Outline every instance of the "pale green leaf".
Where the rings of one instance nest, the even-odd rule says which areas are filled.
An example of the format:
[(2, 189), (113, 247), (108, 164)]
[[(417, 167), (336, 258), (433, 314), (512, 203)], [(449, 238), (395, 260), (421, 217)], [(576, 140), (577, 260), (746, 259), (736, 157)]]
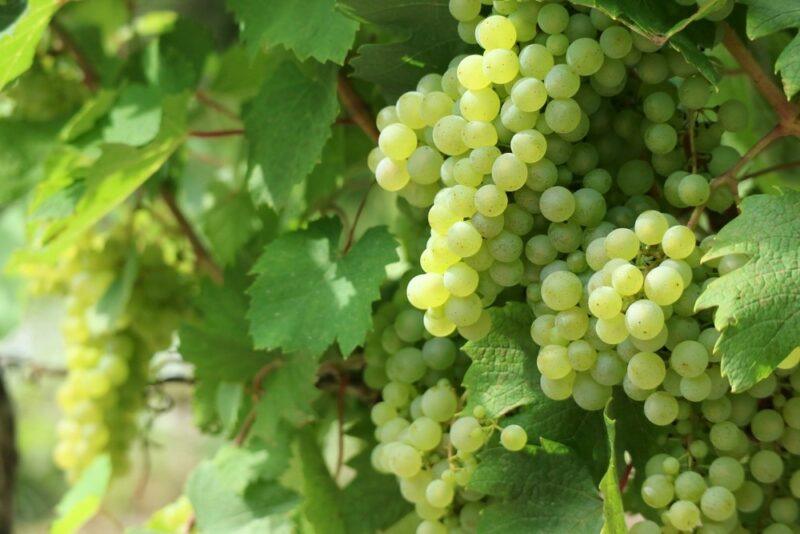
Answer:
[(711, 249), (704, 257), (703, 262), (731, 254), (744, 254), (751, 258), (745, 265), (711, 282), (697, 301), (697, 309), (716, 307), (715, 326), (722, 334), (714, 350), (722, 356), (721, 364), (723, 373), (729, 378), (734, 391), (743, 391), (768, 376), (773, 370), (800, 342), (800, 220), (797, 216), (800, 211), (800, 192), (787, 191), (782, 195), (756, 195), (745, 198), (741, 205), (741, 214), (721, 229), (716, 236)]
[(609, 409), (613, 401), (609, 401), (603, 415), (605, 423), (609, 454), (608, 468), (600, 484), (600, 488), (603, 498), (604, 532), (608, 534), (627, 534), (624, 511), (618, 477), (616, 446), (616, 422), (609, 413)]
[(274, 206), (280, 207), (285, 204), (293, 187), (307, 177), (319, 161), (326, 142), (331, 135), (331, 126), (339, 110), (336, 89), (336, 70), (328, 66), (310, 66), (304, 70), (291, 61), (285, 61), (266, 77), (260, 91), (245, 108), (244, 120), (247, 139), (250, 143), (250, 164), (260, 166), (264, 184)]
[(484, 407), (490, 417), (498, 417), (515, 408), (531, 403), (542, 395), (539, 386), (539, 373), (536, 367), (536, 357), (538, 349), (531, 339), (529, 331), (532, 320), (532, 316), (529, 306), (519, 303), (508, 303), (502, 308), (493, 308), (489, 310), (492, 320), (492, 328), (489, 334), (480, 340), (466, 343), (463, 350), (472, 358), (472, 363), (464, 377), (463, 384), (468, 393), (470, 406), (480, 405)]
[(92, 129), (107, 114), (114, 104), (118, 95), (117, 91), (104, 89), (101, 89), (96, 95), (86, 101), (83, 105), (67, 122), (61, 130), (59, 136), (62, 141), (69, 141), (73, 140)]
[(775, 65), (775, 71), (780, 73), (785, 93), (789, 99), (793, 98), (800, 90), (800, 33), (798, 33), (777, 59)]
[(76, 532), (99, 511), (103, 499), (107, 490), (112, 474), (111, 460), (106, 454), (96, 458), (83, 472), (78, 480), (62, 499), (55, 509), (58, 515), (51, 528), (51, 534), (71, 534)]
[(109, 123), (103, 132), (103, 140), (108, 143), (117, 143), (135, 146), (140, 146), (151, 142), (158, 134), (162, 118), (161, 95), (156, 87), (134, 84), (123, 89), (116, 102), (109, 111)]
[(53, 15), (64, 2), (58, 0), (29, 0), (25, 9), (12, 25), (0, 32), (0, 91), (10, 82), (24, 72), (31, 66), (37, 46)]
[(249, 291), (253, 303), (248, 314), (251, 325), (251, 331), (257, 347), (272, 349), (281, 348), (287, 352), (302, 350), (315, 355), (320, 354), (336, 340), (343, 354), (348, 355), (358, 345), (362, 343), (372, 323), (371, 305), (379, 296), (379, 288), (386, 276), (385, 267), (397, 259), (396, 242), (384, 226), (369, 229), (346, 254), (339, 252), (341, 225), (337, 218), (315, 221), (308, 229), (285, 234), (266, 246), (254, 269), (257, 279)]
[(336, 0), (308, 0), (301, 2), (294, 0), (228, 0), (228, 4), (241, 24), (242, 39), (254, 53), (263, 46), (268, 47), (279, 45), (293, 51), (302, 61), (311, 57), (321, 62), (332, 61), (342, 64), (348, 51), (352, 45), (358, 28), (358, 23), (336, 10)]

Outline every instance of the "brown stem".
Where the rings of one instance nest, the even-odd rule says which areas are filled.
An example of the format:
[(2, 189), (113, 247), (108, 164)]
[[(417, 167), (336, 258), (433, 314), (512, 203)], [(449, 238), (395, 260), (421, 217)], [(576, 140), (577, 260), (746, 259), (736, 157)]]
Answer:
[(633, 469), (633, 464), (631, 463), (626, 465), (625, 469), (622, 476), (619, 481), (619, 486), (620, 492), (624, 492), (629, 482)]
[(775, 111), (784, 125), (794, 121), (798, 114), (797, 108), (788, 100), (783, 92), (774, 82), (761, 67), (755, 58), (732, 27), (726, 23), (722, 23), (724, 30), (723, 44), (731, 55), (735, 58), (743, 70), (752, 80), (758, 90)]
[(764, 175), (773, 172), (795, 168), (800, 166), (800, 160), (791, 162), (774, 165), (751, 173), (746, 174), (741, 177), (741, 180), (749, 179)]
[[(712, 192), (721, 186), (725, 185), (731, 189), (732, 193), (738, 196), (738, 183), (737, 176), (742, 169), (752, 160), (778, 139), (791, 134), (791, 131), (787, 131), (782, 125), (778, 125), (763, 137), (745, 153), (733, 167), (721, 175), (713, 179), (710, 183), (710, 188)], [(705, 209), (706, 205), (704, 204), (695, 208), (687, 224), (688, 227), (695, 228), (699, 222), (700, 217)]]
[(0, 371), (0, 532), (8, 533), (12, 531), (14, 504), (13, 500), (18, 458), (16, 445), (14, 413), (10, 398), (5, 388), (3, 373)]
[(75, 60), (83, 75), (83, 83), (92, 92), (96, 91), (99, 87), (99, 78), (96, 71), (89, 61), (63, 26), (58, 22), (53, 20), (50, 25), (53, 32), (60, 40), (64, 48)]
[(339, 97), (350, 118), (372, 139), (377, 142), (380, 134), (367, 105), (354, 89), (344, 73), (340, 72), (338, 76), (337, 89)]
[(60, 377), (66, 375), (68, 371), (64, 368), (47, 366), (22, 356), (12, 355), (0, 355), (0, 369), (22, 369), (29, 377), (36, 378), (47, 375)]
[(199, 102), (216, 111), (222, 115), (236, 121), (240, 121), (238, 114), (223, 104), (215, 100), (202, 90), (198, 90), (195, 94), (195, 97)]
[(243, 445), (247, 438), (255, 422), (257, 414), (258, 403), (263, 392), (262, 385), (264, 378), (271, 372), (279, 367), (283, 364), (282, 360), (276, 359), (264, 365), (256, 374), (252, 380), (251, 384), (253, 405), (244, 420), (233, 442), (237, 446)]
[(161, 189), (161, 196), (184, 234), (191, 244), (199, 265), (203, 266), (212, 280), (218, 284), (222, 284), (224, 279), (222, 270), (210, 256), (200, 239), (179, 207), (173, 192), (169, 188), (165, 187)]
[(372, 187), (370, 186), (364, 193), (355, 215), (351, 226), (350, 227), (343, 249), (343, 254), (345, 254), (349, 251), (353, 244), (355, 231), (360, 218), (364, 209)]
[(216, 130), (206, 131), (201, 131), (193, 130), (188, 132), (189, 137), (204, 138), (212, 138), (234, 136), (239, 136), (245, 133), (244, 129), (239, 128), (239, 129)]
[(337, 455), (334, 479), (338, 481), (344, 463), (345, 433), (344, 424), (345, 426), (345, 398), (347, 390), (348, 380), (346, 374), (339, 372), (339, 385), (337, 395)]

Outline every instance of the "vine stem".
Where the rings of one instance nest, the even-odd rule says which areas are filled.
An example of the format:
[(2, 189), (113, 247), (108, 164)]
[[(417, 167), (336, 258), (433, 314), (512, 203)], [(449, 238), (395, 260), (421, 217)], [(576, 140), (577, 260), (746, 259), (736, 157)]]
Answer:
[(355, 231), (360, 218), (364, 210), (367, 200), (372, 189), (372, 185), (365, 190), (351, 225), (343, 248), (343, 254), (346, 254), (352, 246), (354, 242)]
[(242, 425), (233, 442), (237, 446), (243, 445), (247, 438), (255, 422), (257, 413), (257, 406), (263, 392), (263, 381), (269, 373), (283, 365), (283, 360), (276, 359), (264, 365), (255, 375), (252, 380), (252, 389), (253, 405), (242, 424)]
[(800, 167), (800, 160), (794, 161), (775, 165), (750, 173), (746, 174), (741, 177), (741, 180), (749, 179), (764, 175), (772, 172)]
[(727, 50), (736, 60), (744, 72), (751, 78), (757, 89), (775, 111), (783, 124), (793, 123), (799, 113), (796, 106), (787, 100), (783, 92), (773, 81), (762, 68), (733, 28), (728, 23), (722, 23), (724, 31), (723, 43)]
[(178, 205), (175, 197), (173, 191), (164, 186), (161, 191), (161, 196), (181, 229), (182, 232), (190, 242), (196, 257), (199, 264), (203, 266), (212, 280), (218, 284), (222, 284), (224, 280), (223, 272), (221, 268), (212, 258)]
[(99, 78), (96, 71), (89, 61), (63, 26), (58, 22), (53, 20), (50, 25), (53, 32), (60, 40), (64, 48), (75, 60), (83, 75), (83, 83), (90, 91), (94, 92), (99, 89)]
[(215, 138), (220, 137), (239, 136), (244, 134), (246, 130), (239, 128), (235, 129), (215, 130), (207, 131), (203, 131), (193, 130), (188, 132), (189, 137), (204, 138)]
[(201, 90), (197, 90), (195, 93), (195, 97), (197, 101), (212, 109), (222, 115), (234, 121), (240, 121), (238, 114), (223, 104), (214, 99), (205, 92)]
[[(738, 184), (737, 175), (745, 166), (768, 147), (776, 140), (791, 134), (782, 125), (778, 125), (769, 132), (763, 137), (745, 153), (733, 167), (721, 175), (713, 179), (710, 183), (710, 190), (713, 191), (724, 185), (728, 187), (734, 195), (738, 197)], [(707, 204), (702, 204), (694, 209), (687, 224), (688, 227), (695, 228), (699, 222), (700, 217), (705, 209)]]
[(377, 142), (380, 133), (371, 114), (367, 105), (361, 97), (354, 89), (344, 73), (340, 71), (338, 75), (337, 84), (337, 90), (339, 98), (351, 119), (357, 125), (374, 141)]

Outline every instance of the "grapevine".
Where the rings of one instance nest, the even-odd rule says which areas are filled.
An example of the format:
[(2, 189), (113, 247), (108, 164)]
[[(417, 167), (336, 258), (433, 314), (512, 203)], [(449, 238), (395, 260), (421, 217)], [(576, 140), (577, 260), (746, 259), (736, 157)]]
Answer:
[(182, 534), (266, 532), (322, 534), (652, 534), (800, 534), (800, 199), (797, 177), (800, 142), (800, 21), (790, 0), (352, 0), (100, 1), (0, 1), (0, 447), (0, 531), (115, 532)]

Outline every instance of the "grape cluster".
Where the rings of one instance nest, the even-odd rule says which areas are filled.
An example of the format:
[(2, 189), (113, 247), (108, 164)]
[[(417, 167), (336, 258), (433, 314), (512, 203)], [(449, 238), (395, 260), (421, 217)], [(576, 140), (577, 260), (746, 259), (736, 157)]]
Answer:
[(666, 531), (691, 531), (696, 528), (703, 533), (734, 532), (744, 527), (771, 534), (796, 533), (800, 519), (800, 391), (800, 350), (795, 350), (769, 377), (746, 391), (735, 394), (728, 392), (708, 398), (701, 403), (686, 403), (681, 408), (677, 423), (670, 429), (665, 447), (671, 454), (657, 454), (647, 462), (641, 492), (642, 501), (655, 512), (659, 522), (649, 520), (638, 523), (630, 531), (635, 534), (660, 533)]
[[(497, 300), (526, 300), (534, 313), (531, 336), (540, 349), (536, 357), (542, 391), (556, 401), (571, 398), (585, 410), (601, 410), (617, 386), (642, 405), (647, 420), (665, 429), (678, 452), (654, 461), (644, 476), (657, 476), (655, 508), (661, 512), (661, 525), (645, 521), (634, 528), (643, 532), (672, 531), (727, 532), (751, 521), (730, 510), (729, 491), (741, 503), (740, 490), (708, 474), (712, 462), (724, 457), (748, 467), (762, 493), (777, 501), (772, 519), (777, 525), (795, 525), (797, 475), (785, 468), (771, 480), (762, 471), (778, 472), (776, 457), (796, 467), (798, 432), (782, 409), (794, 410), (795, 361), (790, 357), (771, 377), (747, 391), (734, 393), (721, 369), (712, 311), (695, 311), (696, 300), (709, 282), (742, 266), (749, 258), (735, 254), (701, 264), (714, 238), (710, 235), (698, 245), (695, 231), (677, 220), (695, 206), (723, 213), (735, 203), (732, 190), (712, 186), (712, 179), (728, 172), (741, 158), (736, 149), (722, 144), (723, 133), (743, 130), (748, 122), (746, 106), (738, 100), (718, 102), (711, 85), (675, 50), (657, 45), (597, 11), (560, 1), (516, 0), (450, 0), (450, 9), (463, 41), (480, 47), (480, 52), (454, 58), (444, 75), (430, 74), (378, 115), (379, 143), (368, 159), (380, 186), (399, 195), (412, 206), (426, 211), (431, 234), (418, 260), (423, 272), (408, 281), (406, 300), (422, 314), (422, 325), (434, 337), (415, 349), (386, 344), (385, 379), (376, 370), (372, 386), (389, 387), (393, 369), (414, 366), (405, 383), (421, 381), (429, 389), (407, 399), (410, 418), (425, 417), (425, 397), (447, 408), (448, 419), (425, 435), (440, 446), (455, 447), (461, 469), (470, 469), (471, 450), (479, 450), (498, 423), (481, 418), (482, 411), (466, 415), (452, 385), (458, 383), (458, 374), (442, 377), (425, 368), (425, 346), (448, 341), (455, 331), (466, 340), (480, 339), (492, 328), (486, 309)], [(418, 477), (429, 457), (436, 475), (426, 481), (469, 478), (449, 456), (392, 444), (415, 423), (395, 423), (394, 385), (373, 412), (381, 444), (375, 453), (375, 466), (382, 471)], [(734, 2), (727, 0), (705, 12), (706, 19), (718, 22), (730, 13)], [(500, 442), (511, 450), (527, 440), (511, 428)], [(715, 471), (731, 463), (721, 459)]]
[(421, 534), (437, 534), (459, 530), (468, 533), (476, 532), (477, 517), (483, 506), (483, 496), (465, 488), (477, 464), (475, 454), (487, 444), (496, 430), (500, 430), (499, 441), (508, 450), (520, 450), (527, 444), (527, 435), (519, 425), (509, 425), (502, 429), (486, 415), (486, 410), (479, 406), (467, 412), (454, 384), (459, 384), (466, 367), (466, 357), (458, 350), (455, 340), (448, 337), (432, 337), (425, 332), (423, 314), (405, 302), (405, 287), (394, 300), (381, 306), (375, 316), (375, 329), (366, 342), (364, 380), (370, 387), (381, 390), (382, 400), (373, 406), (370, 417), (376, 426), (375, 434), (378, 444), (372, 452), (372, 464), (380, 472), (393, 474), (397, 477), (403, 497), (414, 505), (421, 522), (417, 532)]
[[(187, 288), (186, 275), (191, 263), (145, 211), (138, 211), (131, 215), (133, 222), (93, 233), (71, 251), (57, 269), (56, 278), (66, 282), (67, 308), (62, 330), (65, 340), (68, 375), (58, 391), (57, 400), (64, 417), (57, 426), (58, 443), (54, 451), (54, 461), (73, 482), (84, 468), (99, 454), (109, 452), (116, 471), (121, 472), (126, 468), (128, 446), (136, 436), (138, 413), (143, 403), (151, 355), (170, 346), (182, 312), (186, 305)], [(131, 252), (130, 235), (137, 239), (138, 274), (131, 291), (131, 296), (121, 316), (112, 319), (97, 306), (120, 274)]]

